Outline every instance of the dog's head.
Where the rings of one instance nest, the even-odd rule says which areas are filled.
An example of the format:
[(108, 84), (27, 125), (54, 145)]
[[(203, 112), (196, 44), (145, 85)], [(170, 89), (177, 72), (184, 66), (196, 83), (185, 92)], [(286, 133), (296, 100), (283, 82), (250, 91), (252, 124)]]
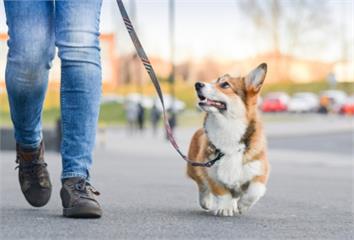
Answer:
[(234, 78), (227, 74), (210, 83), (200, 82), (195, 83), (195, 87), (199, 100), (198, 106), (205, 112), (213, 114), (222, 114), (226, 116), (243, 117), (251, 109), (256, 109), (257, 98), (265, 78), (267, 70), (267, 65), (263, 63), (250, 72), (247, 76)]

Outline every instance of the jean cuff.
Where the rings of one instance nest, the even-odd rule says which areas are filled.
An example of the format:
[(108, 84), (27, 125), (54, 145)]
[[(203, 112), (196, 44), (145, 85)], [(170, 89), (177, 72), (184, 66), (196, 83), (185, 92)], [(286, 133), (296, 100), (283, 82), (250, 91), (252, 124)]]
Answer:
[(66, 173), (62, 173), (61, 177), (61, 181), (62, 180), (69, 178), (78, 177), (86, 179), (86, 181), (88, 181), (89, 183), (90, 179), (88, 175), (87, 177), (87, 174), (80, 173), (74, 172), (64, 172)]
[(36, 143), (29, 144), (25, 144), (17, 142), (20, 148), (26, 150), (33, 150), (38, 149), (42, 140)]

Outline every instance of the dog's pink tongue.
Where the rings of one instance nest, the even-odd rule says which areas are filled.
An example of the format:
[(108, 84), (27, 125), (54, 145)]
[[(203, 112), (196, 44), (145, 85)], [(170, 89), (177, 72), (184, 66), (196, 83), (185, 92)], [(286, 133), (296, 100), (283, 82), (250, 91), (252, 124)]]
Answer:
[(213, 104), (215, 102), (209, 99), (207, 99), (207, 103), (209, 104)]

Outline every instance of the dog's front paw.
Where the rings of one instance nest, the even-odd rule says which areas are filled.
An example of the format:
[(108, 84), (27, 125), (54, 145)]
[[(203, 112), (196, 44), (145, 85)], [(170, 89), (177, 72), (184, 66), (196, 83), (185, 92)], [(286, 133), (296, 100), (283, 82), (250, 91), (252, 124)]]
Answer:
[(237, 211), (233, 211), (235, 210), (232, 208), (227, 208), (225, 209), (219, 209), (214, 211), (214, 215), (221, 216), (233, 216), (237, 214)]
[(238, 212), (241, 214), (243, 214), (247, 212), (252, 205), (253, 204), (245, 201), (239, 201), (238, 204)]
[(211, 193), (208, 191), (204, 192), (200, 192), (199, 195), (199, 203), (202, 208), (206, 210), (213, 210), (215, 206), (215, 196)]
[(241, 197), (238, 202), (238, 209), (240, 214), (242, 214), (246, 212), (265, 194), (266, 189), (264, 184), (263, 183), (255, 182), (253, 183), (251, 183), (246, 192)]
[(238, 210), (237, 201), (230, 196), (221, 196), (223, 197), (218, 197), (217, 207), (215, 211), (214, 209), (214, 215), (221, 216), (233, 216), (237, 214), (238, 212)]

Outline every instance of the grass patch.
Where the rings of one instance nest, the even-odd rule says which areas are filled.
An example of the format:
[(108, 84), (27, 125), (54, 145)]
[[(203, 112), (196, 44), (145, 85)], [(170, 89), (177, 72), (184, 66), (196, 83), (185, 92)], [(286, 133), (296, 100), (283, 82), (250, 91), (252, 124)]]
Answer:
[[(99, 119), (99, 124), (102, 126), (108, 125), (125, 124), (125, 115), (123, 106), (121, 104), (113, 103), (109, 103), (101, 105)], [(42, 122), (44, 126), (54, 126), (56, 122), (60, 116), (60, 111), (59, 107), (54, 107), (52, 108), (48, 108), (43, 110), (42, 115)], [(12, 126), (11, 118), (9, 111), (0, 111), (0, 126)]]
[(58, 119), (59, 119), (60, 115), (60, 109), (56, 107), (52, 108), (46, 109), (43, 111), (42, 117), (42, 120), (45, 125), (48, 125), (55, 124)]
[[(51, 108), (43, 110), (42, 117), (42, 122), (44, 126), (54, 126), (60, 115), (60, 111), (59, 108)], [(10, 113), (9, 111), (0, 111), (0, 117), (1, 121), (0, 122), (0, 126), (5, 126), (7, 127), (12, 126), (11, 118)]]
[(121, 104), (113, 103), (109, 103), (101, 105), (99, 119), (99, 124), (102, 125), (122, 124), (126, 123), (125, 122), (125, 112), (123, 107)]

